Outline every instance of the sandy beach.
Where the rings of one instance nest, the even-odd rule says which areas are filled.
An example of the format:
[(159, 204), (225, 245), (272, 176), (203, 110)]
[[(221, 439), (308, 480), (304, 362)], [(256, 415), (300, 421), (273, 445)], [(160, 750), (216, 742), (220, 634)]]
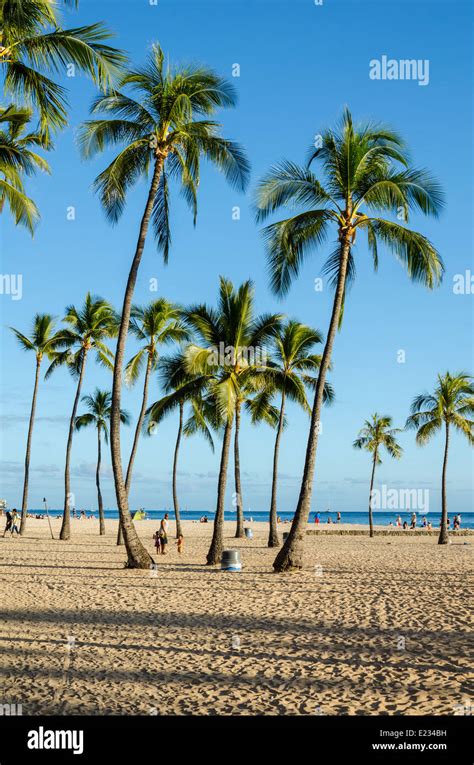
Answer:
[[(23, 714), (216, 714), (225, 715), (290, 714), (353, 715), (357, 714), (452, 715), (473, 704), (469, 679), (469, 606), (473, 570), (473, 537), (459, 537), (447, 546), (437, 546), (435, 537), (394, 537), (308, 536), (305, 571), (276, 576), (270, 567), (275, 553), (266, 547), (267, 525), (253, 523), (254, 539), (232, 540), (233, 523), (226, 524), (226, 547), (241, 548), (243, 572), (229, 573), (203, 565), (213, 526), (185, 521), (185, 550), (180, 558), (171, 536), (168, 555), (159, 557), (157, 571), (125, 571), (123, 550), (115, 545), (117, 522), (108, 521), (106, 537), (98, 537), (98, 521), (72, 521), (73, 539), (68, 542), (51, 541), (47, 521), (29, 519), (27, 537), (0, 539), (2, 702), (22, 705)], [(137, 530), (151, 552), (155, 522), (137, 522)], [(57, 537), (61, 523), (53, 519), (53, 528)]]

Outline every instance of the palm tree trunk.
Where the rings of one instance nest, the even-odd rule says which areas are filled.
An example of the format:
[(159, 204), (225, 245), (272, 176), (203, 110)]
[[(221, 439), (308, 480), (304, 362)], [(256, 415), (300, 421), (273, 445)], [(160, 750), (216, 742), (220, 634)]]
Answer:
[(84, 376), (87, 354), (87, 350), (84, 350), (76, 393), (70, 420), (68, 438), (66, 452), (65, 475), (65, 492), (63, 518), (60, 533), (60, 539), (66, 541), (70, 539), (70, 508), (69, 504), (70, 494), (70, 464), (73, 436), (74, 432), (76, 415)]
[(123, 304), (114, 365), (110, 427), (111, 443), (111, 454), (117, 503), (127, 554), (127, 566), (131, 568), (149, 568), (153, 560), (138, 537), (129, 509), (127, 491), (123, 475), (121, 459), (120, 434), (121, 392), (122, 380), (122, 373), (127, 336), (129, 328), (132, 301), (139, 268), (144, 248), (156, 194), (158, 189), (164, 159), (161, 155), (156, 158), (153, 176), (139, 232), (136, 249), (129, 274), (125, 291)]
[[(135, 431), (133, 443), (126, 474), (125, 486), (128, 497), (129, 494), (134, 462), (137, 450), (139, 440), (146, 412), (148, 393), (149, 378), (152, 365), (152, 360), (149, 354), (146, 368), (142, 399), (142, 403)], [(121, 545), (124, 543), (122, 529), (120, 519), (119, 520), (117, 539), (117, 545)]]
[(178, 538), (182, 533), (180, 514), (177, 490), (177, 472), (178, 458), (183, 426), (183, 421), (184, 403), (180, 401), (179, 408), (179, 425), (177, 437), (174, 454), (172, 484), (174, 509), (176, 522), (176, 538)]
[(374, 534), (373, 524), (372, 505), (373, 488), (374, 482), (376, 464), (377, 456), (377, 451), (374, 452), (372, 472), (370, 486), (368, 511), (369, 515), (369, 534), (370, 538), (373, 538)]
[(281, 404), (278, 426), (275, 441), (273, 461), (273, 471), (272, 482), (271, 503), (269, 521), (270, 526), (269, 530), (268, 547), (280, 547), (277, 529), (277, 493), (278, 471), (278, 465), (280, 441), (283, 428), (285, 400), (285, 390), (283, 390)]
[(341, 242), (340, 264), (329, 329), (319, 371), (310, 425), (303, 476), (297, 507), (291, 528), (287, 539), (274, 561), (273, 566), (275, 571), (280, 572), (287, 570), (303, 568), (303, 561), (304, 541), (307, 523), (309, 516), (315, 465), (324, 389), (327, 372), (330, 364), (335, 337), (339, 322), (344, 294), (347, 270), (347, 265), (350, 253), (350, 243), (347, 234)]
[(227, 471), (229, 458), (232, 428), (232, 417), (226, 424), (224, 434), (222, 450), (218, 483), (218, 491), (216, 513), (214, 522), (212, 542), (207, 555), (207, 565), (216, 565), (220, 560), (223, 549), (223, 530), (224, 514), (225, 496), (227, 477)]
[(37, 359), (36, 366), (35, 380), (31, 407), (25, 459), (25, 465), (24, 480), (22, 502), (22, 512), (20, 526), (20, 535), (25, 534), (27, 512), (29, 477), (29, 470), (32, 438), (34, 423), (36, 407), (37, 394), (39, 382), (41, 360)]
[(445, 445), (442, 474), (442, 512), (440, 533), (438, 541), (438, 544), (448, 544), (449, 540), (447, 521), (448, 515), (447, 507), (446, 484), (446, 478), (449, 443), (449, 423), (445, 422)]
[(96, 471), (96, 482), (98, 497), (98, 507), (100, 530), (100, 535), (105, 535), (105, 523), (102, 497), (100, 485), (101, 452), (101, 442), (100, 427), (97, 428), (98, 436), (98, 455)]
[(240, 538), (244, 537), (244, 517), (242, 491), (241, 484), (240, 461), (239, 443), (240, 423), (240, 409), (241, 405), (238, 401), (236, 405), (235, 418), (234, 449), (234, 464), (235, 486), (235, 493), (237, 505), (237, 523), (235, 537)]

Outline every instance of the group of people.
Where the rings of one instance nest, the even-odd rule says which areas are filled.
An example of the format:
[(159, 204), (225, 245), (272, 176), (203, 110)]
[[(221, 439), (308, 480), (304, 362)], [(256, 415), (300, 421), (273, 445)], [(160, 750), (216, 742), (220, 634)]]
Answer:
[[(401, 515), (397, 516), (395, 524), (396, 526), (405, 530), (410, 529), (416, 529), (417, 525), (417, 516), (415, 512), (413, 512), (409, 524), (406, 520), (402, 522)], [(454, 517), (453, 522), (453, 530), (455, 531), (460, 529), (461, 525), (461, 514), (457, 513)], [(420, 526), (428, 530), (432, 530), (432, 525), (431, 521), (427, 520), (426, 516), (423, 516)], [(447, 527), (451, 529), (451, 522), (448, 516), (447, 523)], [(394, 526), (391, 521), (388, 526)], [(441, 520), (439, 525), (441, 526)]]
[[(165, 555), (168, 542), (169, 514), (166, 512), (160, 523), (160, 526), (153, 536), (155, 547), (157, 554)], [(181, 556), (184, 546), (184, 538), (182, 533), (178, 535), (176, 543), (178, 552)]]
[[(316, 512), (314, 516), (314, 521), (316, 525), (319, 525), (321, 519), (320, 514), (319, 512)], [(341, 521), (341, 513), (337, 511), (335, 523), (340, 523)], [(333, 523), (332, 519), (330, 515), (328, 515), (327, 521), (327, 525)]]
[(72, 512), (72, 517), (78, 519), (82, 520), (91, 519), (95, 519), (95, 515), (91, 512), (87, 517), (85, 510), (82, 510), (78, 512), (73, 507)]

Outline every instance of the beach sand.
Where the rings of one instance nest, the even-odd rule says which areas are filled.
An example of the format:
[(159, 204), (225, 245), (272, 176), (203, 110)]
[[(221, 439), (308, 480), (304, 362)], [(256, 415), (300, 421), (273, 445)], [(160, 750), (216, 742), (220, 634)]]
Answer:
[[(159, 557), (157, 571), (125, 571), (123, 549), (115, 545), (117, 522), (107, 521), (107, 536), (98, 537), (98, 521), (72, 521), (73, 538), (69, 542), (51, 541), (47, 521), (28, 519), (27, 537), (0, 539), (2, 703), (21, 704), (23, 714), (320, 714), (325, 715), (358, 714), (459, 714), (474, 704), (468, 685), (471, 587), (473, 568), (473, 539), (459, 537), (448, 546), (438, 546), (434, 537), (394, 537), (307, 536), (305, 571), (277, 576), (270, 567), (276, 551), (266, 548), (267, 524), (253, 523), (254, 539), (233, 540), (234, 523), (226, 523), (226, 547), (241, 548), (243, 572), (230, 574), (204, 565), (213, 525), (184, 522), (185, 548), (181, 558), (170, 535), (169, 554)], [(142, 521), (135, 525), (151, 553), (156, 522)], [(53, 528), (57, 537), (61, 521), (54, 519)]]

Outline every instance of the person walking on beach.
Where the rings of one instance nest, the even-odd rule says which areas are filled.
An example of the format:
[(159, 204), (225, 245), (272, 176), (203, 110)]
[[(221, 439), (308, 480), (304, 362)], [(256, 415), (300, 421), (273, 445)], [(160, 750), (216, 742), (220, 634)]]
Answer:
[(341, 521), (341, 514), (342, 513), (338, 512), (337, 513), (336, 523), (340, 523)]
[(415, 529), (416, 527), (416, 525), (417, 517), (415, 512), (414, 511), (411, 517), (411, 529)]
[(167, 535), (169, 523), (168, 519), (169, 517), (168, 513), (165, 513), (164, 518), (161, 520), (159, 533), (161, 548), (161, 553), (162, 555), (166, 554), (166, 546), (168, 543), (168, 533)]
[(10, 511), (6, 509), (6, 523), (3, 535), (4, 538), (8, 530), (9, 531), (10, 531), (12, 524), (12, 515)]
[(318, 525), (320, 521), (320, 514), (318, 511), (315, 515), (315, 524), (317, 524)]
[(19, 530), (17, 526), (18, 513), (16, 509), (13, 509), (11, 515), (11, 535), (12, 537), (15, 531), (17, 535), (19, 535)]

